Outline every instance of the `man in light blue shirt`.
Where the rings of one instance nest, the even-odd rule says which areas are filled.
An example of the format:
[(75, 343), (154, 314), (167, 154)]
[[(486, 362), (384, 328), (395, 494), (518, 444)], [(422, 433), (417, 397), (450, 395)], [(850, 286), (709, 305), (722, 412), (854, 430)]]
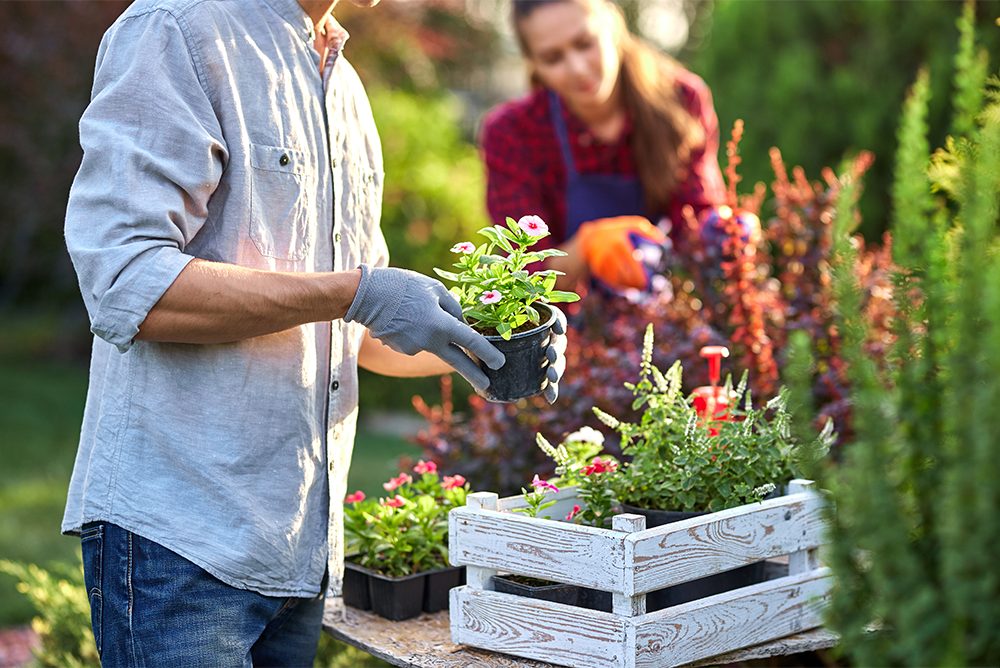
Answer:
[[(136, 0), (106, 33), (98, 54), (92, 99), (79, 124), (84, 158), (70, 195), (65, 234), (95, 334), (87, 406), (62, 531), (81, 535), (95, 637), (105, 665), (312, 665), (326, 596), (338, 604), (342, 570), (342, 506), (357, 414), (357, 365), (389, 375), (430, 375), (456, 370), (481, 389), (489, 382), (465, 350), (496, 369), (504, 356), (463, 322), (457, 301), (434, 279), (388, 266), (388, 252), (378, 225), (383, 175), (381, 149), (366, 96), (356, 74), (341, 54), (348, 36), (330, 15), (336, 0)], [(553, 401), (563, 361), (552, 346), (549, 397)]]

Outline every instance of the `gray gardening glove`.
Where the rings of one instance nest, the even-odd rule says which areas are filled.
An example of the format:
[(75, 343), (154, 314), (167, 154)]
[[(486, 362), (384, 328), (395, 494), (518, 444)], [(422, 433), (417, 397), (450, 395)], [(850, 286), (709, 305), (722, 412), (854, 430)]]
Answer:
[(438, 280), (404, 269), (371, 267), (361, 264), (362, 278), (355, 297), (345, 317), (347, 322), (357, 322), (368, 328), (372, 336), (396, 351), (409, 355), (425, 350), (435, 354), (466, 378), (475, 389), (484, 390), (491, 382), (463, 349), (467, 350), (485, 362), (490, 368), (497, 369), (505, 363), (505, 356), (465, 322), (459, 302)]
[(546, 373), (547, 381), (542, 394), (547, 402), (553, 404), (558, 397), (558, 390), (559, 382), (564, 372), (566, 363), (564, 355), (567, 343), (566, 331), (567, 327), (566, 318), (560, 309), (552, 305), (552, 309), (558, 317), (552, 327), (548, 346), (546, 350), (546, 356), (549, 362)]

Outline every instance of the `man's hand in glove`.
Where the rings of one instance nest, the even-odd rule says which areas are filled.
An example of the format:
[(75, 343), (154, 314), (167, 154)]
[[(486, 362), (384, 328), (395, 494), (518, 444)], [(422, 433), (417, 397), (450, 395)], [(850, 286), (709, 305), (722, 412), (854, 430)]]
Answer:
[(558, 386), (565, 369), (566, 362), (564, 355), (567, 343), (566, 334), (567, 325), (565, 316), (560, 309), (552, 306), (552, 310), (556, 313), (556, 321), (552, 327), (546, 354), (549, 364), (546, 374), (547, 381), (543, 391), (544, 398), (551, 404), (558, 398)]
[[(357, 322), (368, 328), (371, 336), (400, 353), (412, 355), (425, 350), (438, 356), (467, 379), (477, 389), (482, 390), (489, 386), (489, 380), (465, 351), (469, 351), (494, 370), (505, 363), (505, 356), (484, 338), (464, 322), (461, 306), (456, 298), (437, 280), (411, 271), (395, 268), (375, 268), (361, 264), (362, 277), (355, 297), (345, 317), (347, 322)], [(555, 380), (557, 386), (560, 370)]]

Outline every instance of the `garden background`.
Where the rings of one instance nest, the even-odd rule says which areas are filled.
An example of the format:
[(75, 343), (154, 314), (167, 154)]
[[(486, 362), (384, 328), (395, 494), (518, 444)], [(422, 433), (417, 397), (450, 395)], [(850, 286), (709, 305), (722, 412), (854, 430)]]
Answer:
[[(83, 408), (90, 338), (87, 320), (63, 242), (61, 226), (70, 183), (80, 159), (76, 124), (88, 98), (96, 51), (102, 33), (128, 3), (113, 1), (22, 1), (0, 3), (0, 553), (0, 558), (39, 563), (77, 563), (78, 542), (57, 534)], [(893, 214), (890, 198), (897, 129), (905, 93), (924, 65), (931, 83), (927, 120), (930, 146), (942, 146), (949, 131), (960, 3), (941, 0), (898, 2), (893, 0), (785, 2), (746, 0), (627, 0), (621, 3), (634, 30), (671, 52), (711, 85), (725, 140), (736, 119), (744, 120), (740, 192), (775, 180), (769, 148), (780, 147), (786, 165), (801, 165), (811, 180), (864, 150), (874, 154), (860, 201), (861, 231), (867, 241), (880, 242)], [(449, 263), (447, 248), (486, 224), (483, 174), (474, 139), (478, 122), (490, 105), (525, 90), (524, 75), (506, 23), (507, 4), (490, 0), (384, 1), (373, 10), (340, 7), (336, 14), (352, 35), (345, 52), (367, 85), (382, 138), (386, 170), (383, 225), (395, 265), (426, 272)], [(376, 494), (401, 455), (420, 457), (420, 450), (399, 436), (420, 423), (410, 397), (420, 394), (433, 404), (439, 398), (438, 379), (396, 380), (362, 374), (361, 423), (350, 487)], [(36, 611), (15, 589), (14, 578), (0, 573), (0, 628), (26, 624)], [(981, 1), (975, 15), (978, 37), (994, 69), (1000, 54), (999, 4)], [(454, 393), (455, 411), (470, 411), (465, 386), (458, 378)], [(403, 417), (398, 430), (380, 431), (386, 410)], [(773, 214), (770, 190), (761, 209), (761, 220)], [(349, 660), (330, 651), (323, 656), (327, 665)]]

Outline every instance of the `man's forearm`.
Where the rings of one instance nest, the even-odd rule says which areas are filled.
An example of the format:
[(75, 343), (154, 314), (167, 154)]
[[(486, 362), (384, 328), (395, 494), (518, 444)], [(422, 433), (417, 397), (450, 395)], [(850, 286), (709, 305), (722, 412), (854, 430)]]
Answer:
[(259, 271), (233, 265), (195, 259), (189, 263), (150, 311), (141, 325), (136, 340), (206, 344), (230, 342), (281, 331), (307, 323), (344, 318), (354, 298), (361, 278), (360, 270), (306, 274)]
[(455, 371), (452, 367), (435, 355), (425, 350), (414, 355), (407, 355), (393, 350), (376, 339), (367, 332), (360, 348), (358, 358), (358, 365), (366, 370), (383, 375), (397, 377), (423, 377), (448, 373)]

